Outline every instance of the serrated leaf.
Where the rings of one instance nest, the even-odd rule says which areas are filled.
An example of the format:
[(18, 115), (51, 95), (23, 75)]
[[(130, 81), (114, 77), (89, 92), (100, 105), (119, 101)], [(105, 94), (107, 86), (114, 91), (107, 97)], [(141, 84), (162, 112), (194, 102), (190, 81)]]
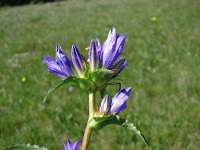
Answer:
[(46, 101), (50, 95), (54, 93), (57, 89), (63, 85), (67, 84), (80, 88), (80, 89), (85, 91), (89, 91), (93, 89), (94, 89), (93, 83), (90, 80), (82, 78), (78, 78), (74, 76), (69, 76), (69, 77), (63, 80), (54, 86), (49, 89), (48, 92), (48, 93), (43, 100), (43, 103), (46, 102)]
[(124, 127), (132, 131), (138, 135), (139, 136), (140, 136), (143, 141), (148, 145), (149, 145), (147, 140), (143, 134), (142, 135), (141, 131), (139, 131), (133, 123), (131, 123), (127, 120), (121, 125)]
[(38, 145), (23, 144), (19, 144), (15, 145), (12, 145), (6, 148), (1, 149), (3, 150), (49, 150), (47, 148), (38, 146)]
[(59, 83), (49, 89), (47, 95), (44, 97), (43, 102), (44, 103), (45, 103), (48, 97), (53, 93), (60, 87), (65, 84), (68, 84), (73, 82), (75, 80), (73, 79), (77, 77), (70, 76), (69, 77), (63, 80)]
[(129, 122), (128, 120), (120, 118), (119, 116), (116, 116), (114, 117), (110, 120), (111, 125), (112, 124), (116, 124), (121, 125), (121, 126), (126, 128), (135, 133), (148, 145), (149, 145), (147, 140), (143, 134), (138, 130), (134, 124)]

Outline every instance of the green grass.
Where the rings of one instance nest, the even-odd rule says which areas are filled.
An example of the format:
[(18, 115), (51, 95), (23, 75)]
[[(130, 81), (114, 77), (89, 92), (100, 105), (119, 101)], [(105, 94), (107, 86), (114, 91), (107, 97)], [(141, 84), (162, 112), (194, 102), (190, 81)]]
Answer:
[[(91, 39), (98, 37), (101, 41), (105, 40), (109, 29), (115, 26), (120, 34), (125, 32), (128, 34), (124, 50), (123, 55), (128, 61), (128, 67), (124, 70), (120, 76), (123, 81), (123, 87), (132, 86), (133, 91), (128, 103), (127, 108), (121, 115), (135, 123), (139, 129), (143, 131), (150, 143), (150, 149), (170, 150), (186, 149), (197, 150), (200, 146), (200, 63), (200, 32), (199, 23), (200, 25), (199, 1), (181, 0), (170, 0), (166, 1), (152, 0), (113, 0), (89, 1), (77, 0), (75, 1), (67, 1), (56, 3), (32, 5), (10, 8), (9, 7), (0, 9), (0, 114), (0, 148), (13, 144), (22, 143), (38, 144), (47, 147), (52, 150), (63, 149), (61, 142), (70, 139), (74, 141), (82, 138), (83, 133), (87, 118), (88, 109), (87, 102), (87, 95), (79, 91), (68, 92), (67, 87), (63, 87), (52, 96), (47, 103), (43, 104), (42, 100), (50, 87), (61, 79), (47, 72), (43, 63), (42, 65), (43, 56), (48, 55), (55, 56), (55, 45), (59, 43), (68, 55), (70, 54), (71, 45), (75, 43), (81, 51), (86, 57), (87, 53), (84, 49), (88, 46)], [(92, 136), (91, 143), (88, 149), (95, 150), (117, 150), (148, 149), (142, 141), (134, 134), (117, 126), (108, 126), (102, 130), (95, 132)], [(111, 97), (117, 89), (117, 86), (109, 87)], [(150, 19), (153, 15), (158, 18), (157, 22), (151, 22)], [(20, 79), (27, 76), (27, 81), (23, 84)]]

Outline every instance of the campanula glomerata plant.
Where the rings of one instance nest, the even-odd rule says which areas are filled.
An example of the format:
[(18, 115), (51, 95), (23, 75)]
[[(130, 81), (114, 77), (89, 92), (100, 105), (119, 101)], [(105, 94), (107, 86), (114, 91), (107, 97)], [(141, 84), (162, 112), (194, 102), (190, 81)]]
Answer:
[[(59, 45), (56, 46), (56, 54), (55, 59), (49, 56), (45, 56), (43, 61), (46, 65), (48, 71), (60, 77), (62, 81), (54, 87), (49, 90), (47, 95), (44, 99), (44, 103), (46, 101), (49, 95), (50, 95), (61, 86), (66, 84), (70, 86), (74, 86), (79, 88), (85, 91), (89, 96), (89, 114), (83, 138), (81, 144), (81, 150), (87, 150), (89, 143), (91, 134), (93, 130), (97, 130), (101, 129), (107, 125), (111, 124), (115, 125), (119, 125), (133, 131), (137, 134), (147, 143), (146, 139), (138, 129), (131, 123), (127, 120), (119, 117), (120, 112), (126, 108), (126, 103), (131, 93), (131, 87), (121, 89), (121, 82), (119, 91), (111, 99), (107, 94), (106, 96), (105, 90), (110, 83), (111, 85), (111, 81), (118, 77), (120, 72), (127, 66), (127, 61), (119, 56), (123, 53), (122, 52), (125, 44), (126, 34), (121, 35), (117, 33), (115, 27), (109, 31), (109, 33), (107, 38), (101, 45), (99, 39), (91, 40), (89, 47), (89, 54), (88, 58), (84, 58), (83, 56), (75, 45), (72, 45), (71, 54), (71, 59), (67, 56)], [(69, 139), (64, 145), (65, 150), (77, 150), (80, 143), (80, 141), (77, 141), (73, 144)], [(98, 108), (96, 105), (96, 95), (99, 91), (102, 97), (102, 101)]]

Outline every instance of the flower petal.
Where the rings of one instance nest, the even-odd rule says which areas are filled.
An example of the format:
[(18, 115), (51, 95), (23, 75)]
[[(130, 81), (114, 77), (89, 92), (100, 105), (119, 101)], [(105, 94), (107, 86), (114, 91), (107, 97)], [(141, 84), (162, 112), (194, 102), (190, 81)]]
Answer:
[(100, 42), (100, 41), (97, 37), (96, 39), (98, 48), (100, 45), (101, 47)]
[(124, 47), (126, 36), (126, 34), (121, 34), (123, 35), (119, 35), (119, 37), (117, 39), (116, 50), (117, 48), (117, 54), (118, 56), (121, 55), (122, 51)]
[(115, 49), (110, 57), (110, 61), (108, 65), (108, 68), (111, 68), (114, 63), (121, 54), (123, 49), (126, 37), (126, 34), (120, 35), (117, 34), (116, 46)]
[(74, 45), (72, 45), (72, 52), (71, 53), (72, 57), (72, 61), (75, 68), (77, 72), (80, 77), (83, 77), (83, 63), (82, 56), (81, 56), (79, 51), (77, 47)]
[(79, 145), (81, 142), (80, 141), (76, 141), (73, 145), (72, 149), (73, 148), (72, 150), (77, 150)]
[(104, 113), (108, 112), (111, 106), (111, 103), (110, 99), (108, 95), (106, 95), (102, 101), (100, 105), (100, 109), (99, 107), (100, 112), (104, 112)]
[(126, 108), (126, 103), (131, 92), (131, 87), (124, 89), (119, 92), (113, 97), (111, 105), (110, 114), (118, 114), (123, 110)]
[(93, 72), (98, 66), (98, 55), (95, 42), (93, 39), (90, 44), (89, 60), (90, 67)]
[(112, 68), (112, 69), (115, 73), (113, 77), (117, 76), (127, 65), (127, 63), (125, 59), (121, 58), (120, 59), (120, 60), (113, 65)]
[(74, 144), (69, 140), (67, 140), (67, 142), (63, 144), (65, 149), (66, 150), (77, 150), (78, 149), (78, 145), (82, 142), (79, 141), (76, 141)]
[(102, 67), (102, 51), (103, 45), (104, 44), (100, 45), (100, 41), (97, 37), (96, 39), (97, 43), (97, 47), (95, 48), (97, 48), (98, 58), (99, 63), (99, 67)]
[(111, 57), (114, 56), (112, 55), (116, 53), (116, 48), (117, 34), (115, 28), (111, 29), (113, 30), (110, 30), (107, 38), (102, 47), (102, 66), (103, 64), (104, 68), (108, 69), (112, 66), (111, 62), (112, 64), (112, 60)]
[(102, 51), (101, 53), (102, 57), (100, 57), (101, 61), (102, 61), (102, 65), (105, 67), (103, 68), (110, 69), (114, 63), (121, 54), (124, 47), (125, 40), (126, 38), (126, 34), (120, 35), (116, 33), (116, 29), (114, 27), (111, 31), (110, 29), (108, 36), (106, 40), (103, 44), (102, 47)]
[(71, 64), (72, 65), (69, 59), (64, 53), (60, 46), (58, 44), (56, 47), (56, 61), (59, 66), (64, 73), (65, 71), (65, 74), (69, 76), (74, 74), (71, 68)]
[(73, 145), (72, 142), (69, 140), (67, 140), (67, 141), (64, 145), (65, 150), (74, 150), (72, 149)]
[(68, 76), (63, 72), (59, 66), (53, 59), (54, 58), (48, 57), (50, 56), (45, 56), (43, 60), (44, 63), (46, 64), (47, 68), (48, 71), (55, 74), (64, 79), (65, 78)]

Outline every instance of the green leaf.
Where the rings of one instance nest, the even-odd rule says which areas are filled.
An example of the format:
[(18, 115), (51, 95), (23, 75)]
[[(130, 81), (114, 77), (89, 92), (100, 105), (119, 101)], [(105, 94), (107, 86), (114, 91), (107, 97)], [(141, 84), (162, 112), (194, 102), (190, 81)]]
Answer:
[(51, 94), (55, 92), (55, 90), (56, 90), (60, 87), (65, 84), (73, 83), (75, 78), (77, 78), (73, 76), (69, 76), (69, 77), (63, 80), (59, 83), (52, 87), (48, 90), (48, 94), (44, 97), (43, 102), (44, 103), (45, 103), (47, 99)]
[(142, 135), (141, 131), (139, 131), (133, 123), (131, 123), (127, 120), (121, 125), (124, 127), (132, 131), (138, 135), (139, 136), (140, 136), (143, 141), (148, 145), (149, 145), (149, 144), (147, 140), (143, 134)]
[(63, 85), (67, 84), (73, 86), (80, 88), (82, 90), (86, 91), (90, 91), (94, 89), (93, 83), (90, 80), (82, 78), (78, 78), (74, 76), (69, 76), (69, 77), (63, 80), (59, 83), (52, 87), (48, 90), (48, 93), (43, 100), (43, 103), (46, 102), (46, 101), (50, 95), (54, 93), (57, 89)]
[(37, 145), (23, 144), (18, 144), (16, 145), (12, 145), (6, 148), (1, 149), (4, 150), (48, 150), (48, 149), (44, 147), (40, 147)]
[(121, 125), (121, 126), (126, 128), (135, 133), (148, 145), (149, 145), (147, 140), (143, 134), (142, 135), (141, 131), (138, 130), (134, 124), (129, 122), (128, 120), (120, 118), (119, 116), (116, 116), (114, 117), (110, 120), (111, 125), (112, 124), (116, 124)]
[(142, 138), (143, 141), (148, 145), (149, 145), (147, 140), (143, 134), (138, 130), (134, 124), (129, 122), (128, 120), (120, 118), (119, 116), (115, 115), (109, 115), (103, 116), (104, 115), (100, 116), (94, 117), (89, 121), (89, 126), (94, 129), (100, 129), (106, 126), (106, 125), (113, 124), (120, 125), (125, 128), (126, 128), (135, 133)]

